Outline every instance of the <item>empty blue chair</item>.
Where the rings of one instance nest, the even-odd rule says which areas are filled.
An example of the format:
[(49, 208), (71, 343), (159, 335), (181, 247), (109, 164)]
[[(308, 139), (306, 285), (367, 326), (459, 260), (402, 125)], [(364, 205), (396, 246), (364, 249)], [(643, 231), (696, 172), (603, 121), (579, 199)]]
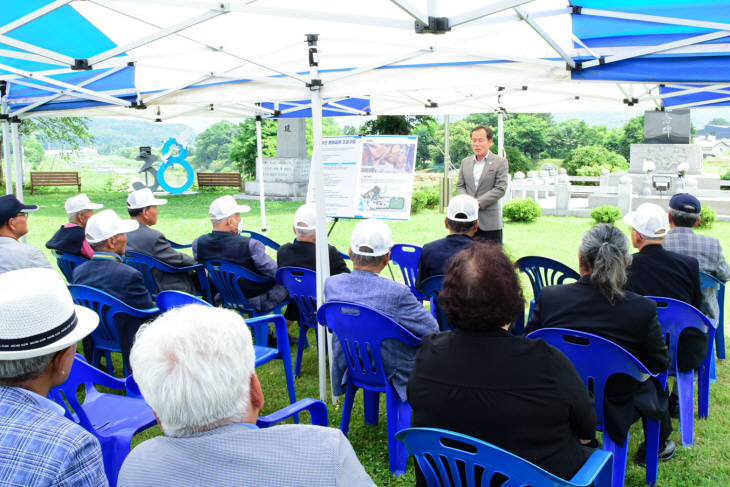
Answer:
[[(50, 391), (49, 396), (65, 409), (65, 416), (88, 431), (98, 439), (101, 445), (105, 471), (111, 487), (116, 486), (118, 474), (123, 463), (130, 450), (131, 439), (134, 435), (155, 425), (156, 420), (150, 407), (136, 394), (129, 394), (130, 389), (139, 391), (135, 384), (129, 387), (133, 381), (131, 375), (126, 381), (114, 378), (93, 367), (80, 355), (76, 355), (69, 377), (64, 383)], [(127, 396), (98, 392), (94, 385), (127, 392)], [(84, 384), (84, 399), (82, 404), (78, 401), (77, 388)]]
[[(258, 275), (249, 270), (237, 265), (221, 260), (209, 260), (202, 263), (208, 271), (208, 277), (219, 292), (225, 308), (233, 309), (246, 316), (253, 318), (262, 316), (246, 299), (238, 282), (243, 279), (258, 283), (273, 282), (276, 280)], [(268, 330), (266, 326), (261, 325), (253, 328), (254, 340), (257, 345), (267, 346), (267, 336)], [(282, 308), (289, 302), (285, 300), (263, 314), (280, 314)], [(284, 343), (288, 343), (288, 337)]]
[(192, 243), (188, 244), (179, 244), (168, 239), (168, 242), (173, 249), (177, 249), (177, 250), (190, 248), (192, 247)]
[(447, 276), (443, 275), (438, 275), (436, 276), (432, 276), (421, 282), (418, 288), (418, 291), (423, 294), (425, 298), (429, 298), (432, 308), (432, 312), (438, 323), (441, 331), (454, 330), (453, 326), (449, 324), (446, 316), (443, 310), (440, 306), (439, 300), (439, 296), (442, 280)]
[(612, 468), (611, 453), (597, 449), (571, 480), (567, 481), (553, 475), (517, 456), (492, 444), (461, 434), (439, 429), (425, 428), (410, 428), (399, 432), (395, 437), (404, 443), (408, 455), (414, 455), (429, 487), (473, 486), (480, 482), (481, 486), (488, 487), (493, 476), (497, 475), (499, 485), (514, 487), (542, 486), (559, 487), (581, 486), (610, 487), (612, 480)]
[(709, 388), (711, 364), (714, 360), (713, 344), (717, 323), (713, 323), (701, 312), (689, 304), (669, 298), (646, 296), (657, 302), (657, 309), (658, 319), (668, 345), (671, 362), (668, 375), (676, 375), (680, 412), (680, 425), (682, 446), (691, 446), (693, 442), (694, 398), (694, 374), (693, 370), (682, 372), (678, 372), (676, 359), (678, 339), (683, 329), (694, 328), (708, 334), (708, 348), (706, 356), (699, 368), (698, 377), (698, 412), (700, 418), (707, 418), (709, 410)]
[(151, 256), (139, 252), (127, 251), (125, 254), (125, 263), (139, 271), (143, 278), (145, 286), (153, 298), (158, 294), (157, 286), (152, 274), (153, 269), (167, 273), (179, 273), (195, 271), (198, 277), (200, 284), (202, 296), (209, 302), (211, 302), (211, 295), (208, 280), (203, 266), (199, 264), (190, 266), (178, 267), (171, 266)]
[(247, 230), (243, 230), (240, 235), (256, 240), (271, 248), (277, 252), (281, 244), (279, 244), (264, 235), (251, 231)]
[(361, 305), (334, 301), (323, 304), (317, 314), (318, 321), (333, 331), (341, 344), (347, 365), (348, 381), (340, 427), (344, 434), (347, 435), (355, 395), (358, 389), (363, 389), (363, 398), (365, 422), (372, 425), (378, 425), (379, 394), (385, 392), (389, 463), (391, 472), (397, 476), (405, 473), (407, 457), (403, 445), (395, 440), (395, 433), (410, 426), (411, 408), (407, 402), (403, 402), (385, 375), (381, 358), (380, 347), (383, 340), (394, 339), (411, 346), (419, 346), (421, 341), (394, 321), (375, 310)]
[(726, 357), (724, 339), (724, 313), (725, 291), (725, 283), (713, 276), (704, 272), (700, 271), (701, 287), (703, 290), (707, 288), (713, 288), (716, 290), (716, 294), (719, 307), (719, 316), (717, 322), (717, 329), (715, 337), (715, 344), (718, 359), (725, 359)]
[(418, 262), (421, 254), (422, 248), (417, 246), (404, 244), (396, 244), (391, 249), (391, 260), (399, 266), (405, 283), (414, 295), (420, 301), (424, 301), (424, 296), (416, 288), (415, 284), (418, 270)]
[[(142, 310), (132, 308), (109, 294), (91, 287), (80, 285), (69, 285), (68, 289), (75, 303), (90, 309), (97, 313), (99, 317), (99, 326), (91, 333), (94, 343), (94, 351), (91, 360), (91, 364), (96, 367), (100, 366), (102, 356), (106, 356), (107, 370), (112, 377), (114, 373), (111, 357), (111, 352), (121, 353), (116, 325), (114, 319), (117, 314), (124, 314), (139, 318), (153, 318), (162, 312), (157, 308)], [(124, 360), (124, 376), (129, 376), (128, 365)]]
[[(533, 332), (527, 338), (541, 338), (564, 353), (573, 364), (580, 376), (595, 398), (594, 404), (598, 423), (597, 429), (603, 432), (603, 450), (613, 453), (613, 486), (622, 487), (624, 483), (628, 445), (628, 434), (623, 447), (616, 444), (606, 432), (604, 421), (604, 388), (609, 377), (616, 374), (625, 374), (640, 382), (656, 376), (646, 369), (642, 363), (627, 351), (609, 340), (591, 334), (578, 331), (558, 328), (544, 328)], [(656, 485), (658, 463), (659, 439), (659, 424), (647, 419), (647, 433), (646, 484)], [(666, 373), (659, 377), (663, 386), (666, 382)]]
[[(523, 273), (527, 274), (533, 291), (533, 298), (530, 302), (529, 312), (527, 319), (531, 316), (537, 298), (542, 288), (549, 285), (553, 285), (564, 284), (566, 280), (573, 280), (577, 281), (580, 277), (579, 273), (566, 265), (556, 260), (545, 257), (537, 256), (526, 256), (517, 260), (515, 263)], [(526, 321), (524, 313), (515, 320), (512, 332), (517, 336), (522, 335)]]
[(308, 269), (293, 267), (283, 267), (278, 269), (275, 276), (277, 283), (286, 287), (290, 298), (290, 302), (296, 304), (300, 314), (299, 325), (300, 323), (298, 342), (294, 370), (294, 375), (299, 377), (301, 370), (301, 365), (303, 350), (309, 346), (306, 335), (309, 328), (314, 328), (316, 334), (318, 325), (317, 318), (316, 273)]
[(51, 252), (56, 259), (57, 265), (68, 282), (72, 283), (72, 271), (78, 266), (88, 261), (89, 260), (83, 257), (52, 249)]

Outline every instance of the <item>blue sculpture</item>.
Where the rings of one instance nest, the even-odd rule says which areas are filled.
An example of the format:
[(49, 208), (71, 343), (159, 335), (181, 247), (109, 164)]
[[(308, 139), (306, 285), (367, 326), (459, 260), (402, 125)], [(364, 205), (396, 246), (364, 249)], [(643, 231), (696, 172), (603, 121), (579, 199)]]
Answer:
[[(161, 151), (162, 155), (162, 162), (156, 170), (153, 165), (159, 159), (143, 148), (140, 153), (135, 159), (145, 161), (139, 172), (145, 172), (145, 182), (138, 181), (132, 184), (135, 190), (149, 188), (153, 191), (161, 188), (172, 194), (180, 194), (189, 189), (192, 185), (194, 178), (194, 171), (190, 164), (185, 160), (187, 153), (187, 149), (177, 142), (176, 137), (172, 137), (164, 143)], [(172, 186), (167, 183), (164, 176), (165, 171), (175, 164), (178, 164), (184, 168), (186, 172), (186, 181), (181, 186), (177, 187)], [(149, 178), (151, 175), (153, 182), (149, 185)], [(176, 154), (170, 151), (175, 148), (177, 148)]]

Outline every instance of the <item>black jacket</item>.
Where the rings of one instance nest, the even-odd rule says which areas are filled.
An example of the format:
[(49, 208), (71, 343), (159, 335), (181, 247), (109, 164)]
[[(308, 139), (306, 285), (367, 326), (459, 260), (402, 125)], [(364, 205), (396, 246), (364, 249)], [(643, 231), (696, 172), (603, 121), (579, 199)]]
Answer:
[(85, 229), (79, 226), (61, 226), (57, 232), (53, 236), (46, 244), (47, 248), (78, 256), (81, 256), (81, 248), (86, 237), (85, 234)]
[[(517, 337), (502, 329), (481, 331), (458, 329), (424, 336), (407, 387), (408, 400), (413, 410), (413, 427), (440, 428), (464, 434), (486, 441), (517, 455), (564, 479), (570, 479), (583, 465), (586, 458), (579, 439), (594, 438), (596, 420), (592, 397), (571, 363), (561, 352), (543, 341)], [(424, 481), (419, 474), (417, 485)]]
[[(682, 301), (701, 310), (703, 299), (699, 274), (699, 264), (696, 258), (666, 250), (660, 245), (649, 245), (631, 256), (631, 261), (627, 270), (629, 279), (627, 289), (643, 296), (665, 297)], [(678, 342), (677, 364), (680, 371), (692, 370), (698, 368), (707, 353), (708, 341), (707, 334), (695, 329), (687, 329), (682, 333)]]
[[(574, 283), (544, 287), (536, 300), (534, 311), (525, 328), (525, 334), (546, 327), (571, 329), (593, 334), (609, 340), (625, 349), (640, 361), (653, 373), (664, 373), (670, 365), (669, 354), (657, 319), (656, 302), (627, 291), (625, 299), (610, 303), (591, 282), (590, 276), (584, 276)], [(627, 377), (613, 376), (607, 384), (604, 413), (607, 417), (608, 432), (616, 444), (623, 445), (630, 426), (634, 407), (653, 420), (660, 421), (667, 407), (667, 399), (658, 382), (652, 378), (641, 384)]]
[(418, 264), (418, 270), (416, 282), (417, 287), (421, 282), (432, 276), (444, 274), (450, 260), (454, 255), (467, 248), (473, 243), (472, 237), (464, 234), (451, 234), (444, 238), (425, 244), (422, 249)]

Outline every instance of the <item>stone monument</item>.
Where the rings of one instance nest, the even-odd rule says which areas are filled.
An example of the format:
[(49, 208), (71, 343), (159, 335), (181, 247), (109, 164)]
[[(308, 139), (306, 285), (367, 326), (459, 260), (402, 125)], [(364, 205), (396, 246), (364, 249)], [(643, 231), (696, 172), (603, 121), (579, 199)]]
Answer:
[[(307, 195), (311, 158), (306, 158), (306, 134), (304, 118), (278, 120), (277, 137), (277, 158), (263, 158), (263, 174), (264, 192), (266, 200), (285, 201), (304, 201)], [(258, 199), (260, 194), (260, 185), (258, 179), (254, 181), (245, 182), (245, 193), (236, 197), (240, 199)]]

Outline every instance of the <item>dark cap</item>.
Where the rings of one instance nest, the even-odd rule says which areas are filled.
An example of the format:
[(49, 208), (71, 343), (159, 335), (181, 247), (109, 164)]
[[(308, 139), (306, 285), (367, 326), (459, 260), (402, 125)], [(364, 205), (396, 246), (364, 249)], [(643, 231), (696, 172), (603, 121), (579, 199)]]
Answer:
[(701, 210), (701, 205), (698, 199), (692, 195), (687, 193), (674, 194), (669, 203), (669, 207), (676, 210), (694, 214), (699, 214)]
[(40, 208), (36, 205), (25, 205), (18, 200), (14, 195), (7, 195), (0, 197), (0, 225), (4, 225), (8, 220), (14, 217), (21, 212), (31, 212), (36, 211)]

